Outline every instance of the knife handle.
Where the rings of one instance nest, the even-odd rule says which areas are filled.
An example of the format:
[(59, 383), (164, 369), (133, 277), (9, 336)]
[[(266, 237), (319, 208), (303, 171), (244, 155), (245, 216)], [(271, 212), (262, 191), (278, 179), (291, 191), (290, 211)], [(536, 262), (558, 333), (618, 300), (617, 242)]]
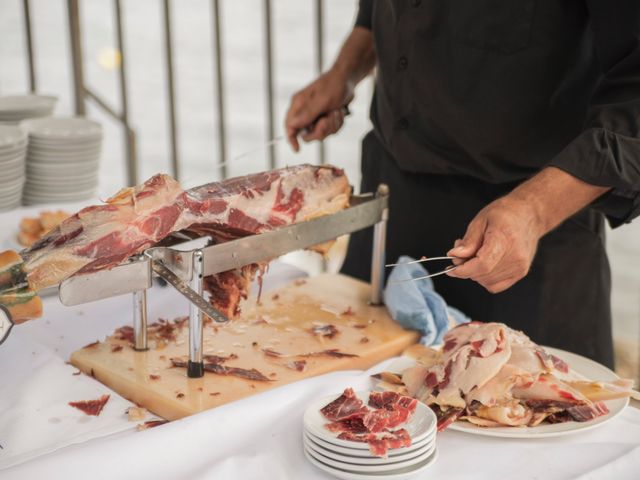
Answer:
[[(324, 112), (317, 117), (307, 126), (301, 129), (299, 132), (300, 135), (307, 135), (311, 133), (314, 129), (318, 121), (327, 116), (330, 112)], [(344, 116), (348, 116), (352, 113), (347, 105), (343, 105), (340, 109)]]

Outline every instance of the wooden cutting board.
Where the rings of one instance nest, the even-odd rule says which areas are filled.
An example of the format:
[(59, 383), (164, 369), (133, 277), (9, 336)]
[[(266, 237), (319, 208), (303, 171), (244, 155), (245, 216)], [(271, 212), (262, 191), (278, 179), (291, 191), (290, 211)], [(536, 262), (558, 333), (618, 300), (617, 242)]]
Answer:
[[(397, 355), (420, 338), (417, 332), (405, 330), (392, 320), (384, 306), (368, 306), (370, 285), (343, 275), (325, 274), (293, 283), (264, 295), (259, 306), (254, 298), (244, 302), (242, 317), (222, 327), (209, 323), (204, 326), (204, 353), (221, 357), (238, 356), (224, 361), (223, 366), (259, 370), (269, 381), (259, 381), (207, 372), (203, 378), (191, 379), (186, 376), (186, 369), (173, 367), (170, 359), (178, 357), (186, 360), (188, 353), (188, 334), (187, 321), (178, 327), (158, 325), (150, 328), (149, 352), (135, 352), (128, 341), (113, 335), (102, 342), (80, 349), (72, 354), (71, 363), (87, 374), (91, 375), (121, 395), (166, 419), (173, 420), (299, 380), (337, 370), (365, 369), (387, 358)], [(175, 339), (165, 340), (161, 338), (163, 332), (167, 338), (175, 334)], [(336, 353), (354, 355), (349, 357), (335, 357)], [(327, 325), (333, 325), (337, 331), (330, 339), (333, 329)], [(335, 353), (322, 353), (332, 349)], [(313, 333), (314, 326), (319, 333)]]

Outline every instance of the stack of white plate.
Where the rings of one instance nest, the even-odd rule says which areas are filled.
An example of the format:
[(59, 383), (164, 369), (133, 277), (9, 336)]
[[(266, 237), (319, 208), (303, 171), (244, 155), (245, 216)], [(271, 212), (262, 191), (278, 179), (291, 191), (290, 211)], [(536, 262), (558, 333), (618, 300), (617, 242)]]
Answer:
[[(327, 430), (324, 425), (328, 423), (319, 410), (339, 396), (333, 395), (313, 403), (305, 412), (303, 440), (305, 457), (315, 466), (337, 478), (349, 480), (360, 480), (377, 479), (396, 480), (414, 478), (434, 463), (437, 457), (436, 440), (437, 419), (431, 409), (422, 403), (418, 403), (417, 408), (408, 422), (397, 427), (406, 429), (412, 440), (411, 446), (389, 450), (387, 459), (371, 455), (368, 444), (338, 439), (336, 434)], [(358, 392), (357, 396), (367, 405), (369, 392)]]
[(0, 124), (5, 124), (16, 125), (26, 119), (51, 116), (58, 98), (51, 96), (36, 95), (28, 94), (22, 95), (0, 96)]
[(16, 126), (0, 125), (0, 173), (0, 210), (4, 211), (18, 207), (21, 203), (22, 194), (25, 175), (25, 157), (27, 149), (27, 137), (24, 131), (20, 128)]
[(102, 139), (102, 128), (100, 124), (85, 118), (74, 117), (70, 118), (45, 118), (28, 120), (20, 124), (29, 135), (29, 142), (26, 166), (26, 181), (23, 197), (24, 203), (28, 205), (47, 203), (71, 202), (94, 198), (98, 184), (99, 161)]

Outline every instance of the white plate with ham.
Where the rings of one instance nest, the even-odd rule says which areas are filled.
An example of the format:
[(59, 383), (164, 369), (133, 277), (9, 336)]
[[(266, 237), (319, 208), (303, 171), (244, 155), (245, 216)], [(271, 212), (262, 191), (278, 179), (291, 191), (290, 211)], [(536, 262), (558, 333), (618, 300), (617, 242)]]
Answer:
[[(620, 414), (629, 403), (629, 397), (625, 397), (604, 401), (603, 402), (608, 412), (593, 419), (581, 422), (573, 421), (551, 424), (545, 423), (532, 427), (497, 427), (489, 428), (480, 426), (464, 421), (457, 421), (448, 427), (453, 430), (489, 436), (513, 438), (538, 438), (560, 436), (589, 430), (602, 425)], [(615, 373), (606, 367), (594, 361), (579, 355), (550, 347), (543, 347), (546, 352), (565, 361), (575, 373), (588, 379), (597, 379), (603, 382), (613, 382), (621, 380)]]
[(436, 350), (421, 346), (412, 347), (408, 353), (414, 360), (412, 366), (403, 365), (401, 376), (380, 375), (386, 386), (424, 402), (435, 411), (439, 432), (446, 428), (480, 435), (515, 438), (539, 438), (565, 435), (588, 430), (610, 421), (627, 406), (633, 382), (621, 379), (609, 369), (593, 361), (575, 354), (537, 345), (524, 334), (499, 323), (470, 322), (456, 327), (445, 335), (442, 349)]
[[(407, 397), (399, 396), (393, 392), (354, 392), (349, 388), (341, 395), (333, 395), (320, 399), (309, 406), (304, 416), (304, 428), (311, 434), (334, 445), (355, 449), (368, 450), (371, 445), (364, 438), (372, 434), (379, 439), (385, 439), (389, 449), (407, 447), (420, 442), (435, 434), (436, 420), (434, 413), (427, 406)], [(368, 407), (376, 404), (376, 400), (383, 401), (382, 396), (392, 397), (388, 394), (395, 395), (396, 405), (394, 409)], [(403, 402), (403, 398), (411, 402)], [(362, 426), (367, 424), (368, 428)]]

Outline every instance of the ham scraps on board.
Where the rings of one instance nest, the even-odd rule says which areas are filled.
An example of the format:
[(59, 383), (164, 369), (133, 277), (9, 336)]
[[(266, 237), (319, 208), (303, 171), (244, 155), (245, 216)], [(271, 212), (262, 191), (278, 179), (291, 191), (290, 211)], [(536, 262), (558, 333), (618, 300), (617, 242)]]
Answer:
[[(75, 274), (111, 268), (135, 254), (155, 245), (174, 232), (187, 231), (212, 238), (214, 242), (222, 242), (260, 233), (291, 224), (334, 213), (349, 206), (350, 185), (343, 171), (331, 166), (300, 165), (216, 182), (184, 191), (169, 175), (157, 174), (139, 186), (123, 189), (103, 204), (87, 207), (72, 215), (29, 248), (17, 255), (14, 251), (0, 254), (0, 301), (15, 310), (14, 321), (23, 321), (41, 315), (41, 305), (35, 300), (37, 291), (56, 284)], [(248, 265), (239, 269), (222, 273), (206, 278), (205, 286), (214, 307), (230, 317), (238, 315), (240, 299), (246, 298), (252, 278), (266, 265)]]
[(402, 428), (396, 430), (392, 429), (406, 423), (417, 407), (417, 400), (394, 392), (372, 392), (369, 396), (368, 406), (364, 405), (351, 388), (347, 388), (341, 395), (320, 410), (321, 414), (332, 422), (325, 424), (325, 429), (338, 434), (339, 439), (368, 443), (372, 455), (386, 457), (388, 449), (411, 446), (411, 439), (407, 431)]
[(444, 336), (442, 353), (422, 356), (430, 361), (426, 364), (419, 363), (403, 372), (402, 380), (409, 394), (431, 406), (438, 419), (438, 429), (442, 430), (459, 418), (484, 427), (513, 426), (535, 426), (546, 420), (552, 423), (571, 421), (584, 422), (609, 413), (604, 400), (629, 397), (633, 381), (617, 380), (613, 382), (596, 382), (588, 380), (574, 372), (565, 361), (547, 352), (522, 333), (498, 323), (471, 322), (454, 328)]

